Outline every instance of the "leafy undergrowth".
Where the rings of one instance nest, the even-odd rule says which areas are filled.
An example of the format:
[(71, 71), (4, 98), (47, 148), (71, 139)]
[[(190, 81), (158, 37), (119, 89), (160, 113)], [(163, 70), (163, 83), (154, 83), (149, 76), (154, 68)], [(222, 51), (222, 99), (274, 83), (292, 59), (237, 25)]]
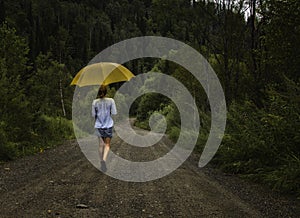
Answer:
[(238, 174), (252, 181), (259, 182), (268, 186), (277, 191), (300, 197), (300, 148), (299, 150), (300, 136), (298, 130), (300, 129), (299, 114), (299, 108), (296, 103), (288, 101), (273, 93), (268, 102), (268, 107), (258, 109), (253, 102), (247, 101), (242, 104), (235, 103), (231, 105), (228, 112), (227, 129), (222, 144), (213, 161), (215, 165), (224, 171)]
[(50, 117), (45, 115), (41, 115), (36, 121), (36, 125), (34, 131), (31, 131), (30, 138), (21, 142), (13, 141), (13, 138), (9, 138), (4, 126), (0, 127), (0, 146), (0, 160), (5, 161), (13, 160), (17, 158), (36, 153), (41, 152), (54, 146), (61, 143), (66, 140), (73, 139), (74, 137), (72, 122), (71, 121), (61, 117)]

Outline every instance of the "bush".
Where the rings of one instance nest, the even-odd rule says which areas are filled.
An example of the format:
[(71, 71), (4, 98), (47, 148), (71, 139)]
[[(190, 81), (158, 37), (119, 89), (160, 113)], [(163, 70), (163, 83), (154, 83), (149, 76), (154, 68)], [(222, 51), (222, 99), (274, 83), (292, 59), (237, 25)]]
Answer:
[(168, 133), (169, 138), (173, 141), (177, 141), (178, 138), (180, 134), (180, 131), (181, 129), (175, 126), (174, 126), (172, 127), (171, 127)]
[(299, 184), (300, 178), (299, 167), (300, 163), (299, 158), (300, 151), (299, 146), (299, 131), (300, 127), (299, 116), (300, 110), (297, 104), (281, 97), (278, 93), (270, 92), (265, 108), (258, 108), (252, 101), (246, 101), (242, 104), (232, 103), (229, 108), (226, 133), (223, 139), (223, 142), (214, 160), (215, 164), (225, 171), (229, 172), (242, 174), (243, 176), (252, 180), (261, 182), (268, 185), (276, 190), (293, 193), (299, 196), (300, 194)]
[(6, 133), (4, 130), (5, 123), (4, 122), (0, 122), (0, 160), (8, 161), (9, 160), (13, 160), (17, 155), (17, 153), (16, 144), (12, 143), (13, 142), (8, 142), (6, 135)]
[(39, 144), (43, 146), (47, 146), (52, 145), (52, 144), (61, 142), (63, 140), (74, 138), (73, 128), (72, 121), (65, 119), (67, 118), (59, 117), (50, 117), (45, 115), (41, 115), (37, 121), (38, 125), (36, 131), (38, 137), (37, 139)]

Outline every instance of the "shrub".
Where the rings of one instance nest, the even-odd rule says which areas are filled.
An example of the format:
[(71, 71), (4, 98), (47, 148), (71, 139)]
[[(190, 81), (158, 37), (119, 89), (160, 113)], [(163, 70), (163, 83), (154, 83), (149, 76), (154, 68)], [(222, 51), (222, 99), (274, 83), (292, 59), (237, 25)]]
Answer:
[(281, 191), (295, 193), (300, 196), (299, 182), (300, 178), (299, 167), (300, 163), (299, 158), (300, 151), (299, 146), (299, 135), (298, 130), (300, 129), (299, 114), (300, 112), (297, 104), (281, 97), (278, 93), (273, 92), (269, 94), (269, 98), (265, 104), (266, 108), (258, 108), (252, 101), (246, 101), (242, 104), (232, 103), (229, 108), (226, 133), (221, 146), (213, 162), (222, 169), (228, 172), (243, 174), (241, 175), (252, 180), (261, 182), (268, 185), (276, 190)]

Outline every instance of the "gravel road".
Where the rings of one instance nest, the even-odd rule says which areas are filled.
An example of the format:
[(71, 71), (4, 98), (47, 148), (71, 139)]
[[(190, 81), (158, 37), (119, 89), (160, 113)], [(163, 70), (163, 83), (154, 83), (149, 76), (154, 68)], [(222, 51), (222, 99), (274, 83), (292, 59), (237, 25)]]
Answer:
[[(208, 166), (201, 169), (197, 168), (198, 155), (194, 154), (181, 166), (172, 173), (160, 179), (147, 182), (127, 182), (115, 179), (104, 174), (91, 164), (82, 153), (78, 143), (74, 140), (38, 154), (0, 165), (0, 202), (1, 208), (0, 217), (10, 218), (17, 217), (102, 217), (239, 217), (300, 217), (299, 201), (273, 193), (267, 189), (258, 185), (248, 183), (235, 176), (224, 174)], [(138, 160), (150, 160), (161, 154), (157, 150), (163, 151), (170, 143), (166, 137), (154, 147), (148, 148), (134, 148), (126, 144), (116, 136), (112, 142), (112, 151), (127, 159)]]

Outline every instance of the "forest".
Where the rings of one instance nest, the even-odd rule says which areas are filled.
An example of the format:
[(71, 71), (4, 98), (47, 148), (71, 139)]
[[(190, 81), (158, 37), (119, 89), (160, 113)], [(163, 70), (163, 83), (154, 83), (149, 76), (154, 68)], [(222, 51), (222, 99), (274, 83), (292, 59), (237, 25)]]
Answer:
[[(209, 62), (218, 76), (225, 92), (227, 108), (227, 125), (222, 144), (211, 164), (222, 170), (265, 185), (275, 190), (300, 197), (300, 78), (300, 1), (296, 0), (134, 0), (9, 0), (0, 0), (0, 147), (0, 161), (8, 161), (49, 148), (66, 140), (74, 138), (72, 122), (72, 100), (74, 89), (70, 84), (74, 75), (97, 54), (109, 46), (126, 39), (139, 36), (161, 36), (176, 39), (189, 45), (201, 53)], [(154, 68), (159, 71), (180, 79), (194, 96), (202, 120), (196, 151), (201, 152), (210, 129), (210, 111), (208, 102), (201, 86), (191, 77), (186, 76), (186, 70), (172, 62), (153, 59), (141, 59), (128, 62), (126, 66), (135, 74), (146, 73)], [(171, 139), (176, 140), (180, 131), (180, 123), (176, 108), (172, 102), (155, 94), (148, 94), (139, 98), (131, 109), (132, 116), (136, 116), (138, 127), (148, 128), (148, 120), (152, 113), (159, 112), (165, 115), (168, 123), (167, 133)], [(111, 87), (111, 93), (119, 87)]]

